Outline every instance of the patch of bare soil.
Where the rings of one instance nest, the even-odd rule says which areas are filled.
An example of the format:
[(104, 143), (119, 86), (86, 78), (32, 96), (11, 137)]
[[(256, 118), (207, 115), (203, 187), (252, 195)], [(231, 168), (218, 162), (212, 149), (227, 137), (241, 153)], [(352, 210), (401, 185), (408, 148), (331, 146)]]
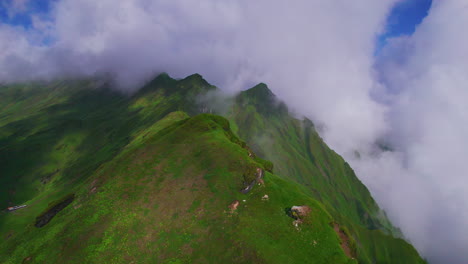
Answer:
[(236, 210), (240, 203), (237, 199), (236, 201), (235, 201), (228, 206), (228, 209), (229, 207), (231, 213), (232, 213)]
[(350, 244), (350, 239), (346, 233), (340, 228), (339, 224), (335, 223), (334, 222), (333, 227), (340, 239), (340, 245), (346, 255), (350, 258), (354, 258), (356, 257), (351, 249)]
[(24, 258), (22, 262), (23, 264), (26, 263), (31, 263), (32, 261), (32, 257), (30, 256), (25, 258)]
[(92, 194), (96, 193), (97, 189), (97, 187), (98, 179), (94, 179), (90, 185), (89, 189), (89, 193)]

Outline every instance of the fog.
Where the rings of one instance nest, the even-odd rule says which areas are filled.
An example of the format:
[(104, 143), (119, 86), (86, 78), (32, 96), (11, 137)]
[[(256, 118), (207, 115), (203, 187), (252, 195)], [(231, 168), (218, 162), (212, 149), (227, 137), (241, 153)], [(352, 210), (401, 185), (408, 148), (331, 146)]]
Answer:
[[(66, 76), (90, 76), (98, 74), (111, 74), (118, 89), (132, 92), (156, 74), (164, 71), (175, 77), (184, 77), (196, 72), (225, 91), (232, 92), (248, 88), (259, 82), (264, 82), (296, 112), (308, 117), (323, 128), (321, 134), (329, 145), (346, 158), (392, 220), (425, 257), (435, 263), (462, 263), (468, 256), (468, 191), (467, 170), (464, 165), (468, 152), (468, 55), (468, 36), (462, 32), (468, 25), (468, 4), (463, 0), (435, 0), (428, 15), (413, 35), (390, 39), (379, 53), (375, 54), (377, 37), (385, 31), (386, 19), (397, 0), (360, 0), (352, 1), (334, 0), (290, 1), (204, 0), (129, 0), (118, 3), (110, 0), (55, 1), (49, 13), (33, 13), (30, 27), (0, 23), (0, 81), (9, 82), (36, 79), (50, 79)], [(13, 0), (6, 6), (11, 17), (28, 11), (27, 0)], [(392, 152), (376, 149), (376, 142), (384, 142), (393, 148)], [(359, 160), (352, 154), (356, 151), (361, 154)]]

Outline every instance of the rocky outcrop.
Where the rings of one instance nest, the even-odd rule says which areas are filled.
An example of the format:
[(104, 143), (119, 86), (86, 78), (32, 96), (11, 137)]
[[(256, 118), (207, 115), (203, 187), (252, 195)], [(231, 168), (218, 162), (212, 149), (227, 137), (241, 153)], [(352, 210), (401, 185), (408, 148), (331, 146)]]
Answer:
[(302, 218), (306, 216), (310, 213), (311, 210), (309, 206), (292, 206), (291, 209), (292, 214), (298, 218)]
[(293, 206), (289, 208), (286, 208), (285, 211), (288, 216), (296, 220), (300, 220), (307, 216), (311, 211), (310, 207), (305, 205), (303, 206)]
[(39, 228), (44, 226), (49, 223), (54, 216), (65, 208), (70, 204), (72, 203), (75, 197), (73, 194), (65, 197), (65, 198), (58, 202), (53, 205), (43, 213), (36, 218), (36, 221), (35, 226)]
[(230, 209), (231, 213), (237, 210), (238, 205), (239, 207), (240, 202), (237, 200), (236, 200), (227, 207)]
[[(263, 179), (264, 175), (264, 171), (260, 168), (256, 167), (253, 174), (254, 176), (254, 180), (249, 183), (245, 188), (241, 190), (242, 193), (247, 194), (253, 187), (256, 183), (260, 183), (262, 186), (264, 183)], [(244, 176), (244, 179), (249, 178), (244, 175)], [(246, 172), (247, 175), (250, 172)]]
[(310, 207), (305, 205), (303, 206), (293, 206), (290, 208), (286, 208), (286, 210), (285, 211), (288, 216), (294, 219), (293, 224), (299, 231), (299, 225), (303, 223), (304, 219), (311, 211)]

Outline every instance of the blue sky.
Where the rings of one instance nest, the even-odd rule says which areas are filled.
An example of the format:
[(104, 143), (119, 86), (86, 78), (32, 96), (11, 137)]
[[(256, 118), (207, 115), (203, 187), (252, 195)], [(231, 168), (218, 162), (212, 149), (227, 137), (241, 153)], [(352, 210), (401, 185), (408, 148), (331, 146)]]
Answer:
[(31, 15), (35, 14), (40, 15), (45, 15), (51, 10), (52, 3), (60, 0), (38, 0), (30, 1), (32, 0), (27, 1), (26, 12), (18, 12), (15, 16), (9, 17), (8, 13), (8, 9), (11, 4), (15, 0), (0, 0), (0, 22), (4, 23), (17, 26), (21, 26), (26, 28), (30, 28), (32, 23), (31, 19)]
[(395, 6), (387, 19), (386, 31), (382, 35), (378, 37), (376, 50), (379, 51), (386, 43), (387, 39), (404, 35), (410, 35), (414, 33), (415, 29), (422, 21), (427, 15), (432, 4), (432, 0), (403, 0)]
[[(203, 0), (204, 6), (197, 1), (172, 0), (0, 0), (0, 82), (75, 77), (98, 76), (105, 73), (112, 77), (117, 89), (133, 92), (158, 72), (164, 71), (179, 79), (198, 71), (210, 82), (230, 93), (248, 88), (251, 83), (264, 82), (300, 116), (305, 115), (324, 127), (323, 138), (340, 154), (354, 153), (358, 149), (363, 156), (356, 164), (357, 172), (385, 209), (415, 245), (433, 257), (468, 260), (468, 240), (462, 235), (468, 233), (468, 202), (454, 205), (453, 201), (468, 201), (468, 183), (463, 158), (468, 156), (468, 142), (464, 131), (468, 131), (467, 104), (468, 37), (456, 29), (468, 27), (468, 9), (464, 8), (467, 0), (420, 0), (400, 0), (390, 11), (392, 0), (358, 0), (341, 0), (289, 1), (286, 6), (284, 0)], [(371, 146), (383, 138), (392, 140), (398, 153), (377, 154)], [(52, 23), (39, 23), (43, 31), (31, 28), (31, 15), (37, 15)], [(26, 3), (30, 5), (22, 13), (12, 16), (11, 3)], [(388, 40), (400, 36), (409, 36), (404, 40), (394, 42), (394, 48), (381, 52)], [(423, 31), (417, 28), (427, 15)], [(17, 28), (4, 27), (3, 22)], [(380, 27), (386, 20), (385, 31)], [(440, 263), (456, 263), (446, 260)]]
[[(415, 30), (416, 26), (420, 24), (422, 20), (426, 17), (432, 3), (432, 0), (403, 0), (393, 8), (393, 9), (387, 20), (386, 30), (382, 35), (378, 37), (376, 48), (376, 53), (385, 45), (387, 38), (397, 37), (403, 35), (411, 35)], [(0, 21), (7, 24), (26, 27), (27, 28), (31, 27), (31, 14), (39, 14), (46, 15), (50, 10), (53, 2), (58, 0), (27, 1), (27, 12), (19, 13), (12, 17), (8, 16), (7, 3), (15, 0), (7, 0), (0, 5)]]

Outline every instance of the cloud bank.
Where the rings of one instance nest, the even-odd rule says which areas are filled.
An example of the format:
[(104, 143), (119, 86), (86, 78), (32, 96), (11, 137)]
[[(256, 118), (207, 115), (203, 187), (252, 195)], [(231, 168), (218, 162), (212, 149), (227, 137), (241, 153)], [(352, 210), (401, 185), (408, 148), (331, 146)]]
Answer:
[[(380, 164), (374, 164), (373, 172), (365, 174), (374, 177), (368, 183), (375, 188), (381, 188), (376, 194), (382, 202), (382, 206), (392, 211), (396, 224), (400, 225), (417, 246), (428, 258), (436, 263), (466, 263), (468, 242), (468, 170), (465, 165), (468, 154), (468, 79), (468, 36), (461, 34), (461, 29), (468, 27), (468, 3), (462, 0), (434, 1), (429, 15), (411, 37), (404, 37), (391, 40), (377, 63), (383, 81), (391, 97), (390, 110), (388, 115), (390, 128), (388, 132), (393, 146), (400, 152), (398, 156), (388, 153), (379, 157)], [(394, 164), (388, 165), (389, 157)], [(391, 167), (386, 171), (384, 166)]]
[[(468, 142), (464, 137), (468, 132), (468, 38), (461, 33), (468, 24), (468, 8), (463, 0), (435, 0), (429, 15), (413, 35), (394, 39), (375, 57), (374, 50), (377, 37), (385, 28), (385, 21), (396, 0), (357, 0), (352, 2), (340, 0), (288, 1), (208, 0), (204, 1), (182, 0), (132, 0), (117, 2), (110, 0), (62, 0), (54, 3), (48, 14), (33, 14), (31, 26), (27, 28), (0, 23), (0, 81), (16, 81), (111, 73), (121, 90), (134, 90), (157, 73), (164, 71), (179, 78), (197, 72), (211, 82), (228, 91), (237, 91), (265, 81), (275, 93), (298, 112), (307, 116), (323, 127), (322, 135), (331, 146), (348, 159), (395, 224), (399, 226), (423, 255), (436, 263), (462, 263), (468, 256), (464, 249), (468, 248), (468, 191), (467, 170), (463, 165), (468, 153)], [(375, 143), (381, 141), (392, 146), (396, 151), (385, 152), (375, 148)], [(353, 154), (356, 150), (362, 154), (359, 160)]]

